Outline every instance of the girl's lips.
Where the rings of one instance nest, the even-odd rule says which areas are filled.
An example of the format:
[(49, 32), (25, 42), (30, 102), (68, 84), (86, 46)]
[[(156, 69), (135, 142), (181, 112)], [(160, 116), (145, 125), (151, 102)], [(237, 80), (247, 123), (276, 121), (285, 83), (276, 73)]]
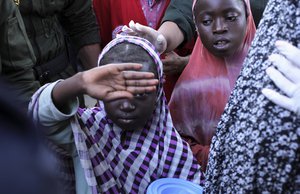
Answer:
[(220, 50), (224, 50), (228, 49), (229, 45), (229, 41), (227, 40), (220, 40), (216, 41), (213, 45), (214, 48)]
[(120, 123), (125, 123), (126, 124), (131, 123), (135, 121), (136, 120), (132, 118), (128, 119), (130, 118), (120, 118), (118, 119)]

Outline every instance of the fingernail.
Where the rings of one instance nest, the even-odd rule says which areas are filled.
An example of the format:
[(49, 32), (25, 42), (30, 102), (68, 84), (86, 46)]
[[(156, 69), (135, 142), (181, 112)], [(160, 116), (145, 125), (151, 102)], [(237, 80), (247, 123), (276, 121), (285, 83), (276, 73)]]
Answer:
[(140, 30), (141, 25), (138, 23), (136, 23), (136, 29), (139, 30)]
[(280, 55), (278, 54), (272, 54), (267, 58), (272, 62), (274, 62), (280, 58)]
[(128, 28), (125, 24), (122, 28), (122, 31), (124, 31), (128, 29)]
[(270, 76), (270, 73), (271, 75), (274, 70), (275, 70), (274, 67), (270, 66), (272, 67), (269, 67), (265, 70), (267, 75)]
[(265, 88), (264, 87), (261, 91), (263, 95), (268, 96), (270, 95), (270, 89)]
[(275, 46), (279, 46), (285, 43), (286, 42), (282, 40), (278, 40), (275, 42)]
[(134, 26), (134, 21), (132, 19), (129, 23), (130, 28), (131, 27)]
[(273, 53), (272, 55), (269, 56), (268, 59), (270, 62), (274, 62), (275, 61), (275, 57)]
[(269, 75), (269, 74), (271, 70), (269, 69), (272, 67), (269, 67), (265, 70), (267, 75)]
[(278, 40), (275, 42), (275, 46), (279, 49), (282, 49), (280, 48), (285, 47), (289, 45), (290, 43), (286, 41), (282, 40)]

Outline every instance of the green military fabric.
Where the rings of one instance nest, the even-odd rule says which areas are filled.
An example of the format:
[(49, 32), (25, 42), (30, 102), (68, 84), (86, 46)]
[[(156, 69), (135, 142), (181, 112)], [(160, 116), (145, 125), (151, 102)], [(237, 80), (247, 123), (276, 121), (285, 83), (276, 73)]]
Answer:
[(27, 37), (24, 25), (20, 14), (16, 6), (12, 0), (0, 0), (0, 6), (1, 8), (0, 17), (0, 70), (1, 76), (5, 78), (15, 89), (21, 103), (28, 103), (32, 95), (39, 87), (39, 83), (35, 79), (32, 68), (34, 65), (36, 60), (29, 40)]
[[(98, 43), (100, 42), (99, 29), (91, 4), (91, 0), (25, 0), (21, 0), (19, 7), (26, 28), (27, 34), (34, 50), (37, 61), (36, 65), (39, 66), (44, 64), (56, 58), (64, 53), (68, 55), (66, 43), (66, 34), (70, 39), (73, 47), (77, 51), (82, 47), (86, 45)], [(66, 64), (60, 61), (56, 61), (54, 66), (63, 66), (64, 72), (59, 74), (55, 72), (55, 76), (52, 76), (49, 81), (55, 81), (60, 78), (66, 78), (75, 73), (70, 64), (70, 61), (67, 61)], [(57, 67), (50, 70), (57, 71), (53, 69), (62, 69)], [(66, 65), (68, 69), (64, 69)]]
[(255, 23), (256, 27), (257, 27), (259, 23), (261, 18), (262, 18), (263, 13), (268, 1), (269, 0), (250, 0), (251, 8), (251, 9)]
[(195, 25), (193, 19), (192, 10), (193, 0), (171, 0), (169, 5), (162, 20), (162, 23), (167, 21), (171, 21), (177, 24), (179, 28), (180, 28), (184, 35), (184, 42), (186, 42), (194, 38), (195, 32)]

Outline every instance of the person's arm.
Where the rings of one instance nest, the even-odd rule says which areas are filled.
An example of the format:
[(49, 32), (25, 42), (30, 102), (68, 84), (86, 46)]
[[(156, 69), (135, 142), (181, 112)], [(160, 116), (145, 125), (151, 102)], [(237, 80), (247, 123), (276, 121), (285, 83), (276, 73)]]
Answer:
[(193, 0), (187, 0), (183, 1), (181, 0), (172, 0), (169, 5), (166, 11), (161, 25), (159, 29), (155, 30), (149, 27), (136, 23), (132, 20), (129, 24), (129, 28), (123, 28), (123, 31), (132, 35), (136, 35), (148, 39), (157, 49), (160, 53), (169, 52), (173, 50), (182, 44), (190, 40), (194, 37), (195, 33), (195, 26), (192, 18), (192, 6)]
[(180, 29), (176, 23), (169, 21), (167, 21), (163, 23), (158, 30), (158, 32), (164, 36), (166, 40), (167, 44), (166, 48), (164, 52), (169, 52), (173, 50), (179, 46), (184, 40), (184, 34), (181, 29)]
[(92, 9), (91, 1), (77, 0), (69, 0), (64, 10), (61, 14), (60, 20), (64, 29), (65, 29), (67, 34), (70, 38), (72, 45), (78, 53), (81, 60), (82, 64), (85, 69), (89, 69), (97, 66), (97, 62), (98, 56), (101, 50), (100, 47), (100, 38), (99, 27), (97, 23), (96, 18)]
[(124, 26), (122, 30), (126, 33), (137, 36), (142, 37), (146, 39), (152, 43), (160, 53), (168, 52), (173, 50), (182, 43), (184, 39), (184, 35), (183, 34), (179, 27), (173, 22), (166, 22), (162, 24), (158, 30), (156, 30), (150, 27), (136, 23), (132, 20), (129, 24), (129, 28), (125, 26)]
[[(169, 5), (162, 20), (162, 23), (160, 28), (163, 28), (158, 30), (160, 31), (164, 30), (164, 26), (165, 27), (170, 27), (164, 23), (169, 22), (170, 22), (176, 25), (177, 26), (171, 26), (170, 30), (168, 31), (168, 28), (165, 28), (167, 31), (163, 32), (162, 31), (163, 35), (167, 35), (166, 40), (168, 36), (171, 38), (175, 35), (180, 31), (182, 34), (183, 38), (181, 42), (178, 41), (176, 44), (168, 46), (167, 52), (168, 51), (170, 51), (176, 48), (181, 44), (189, 41), (194, 38), (195, 32), (195, 25), (193, 19), (192, 8), (193, 4), (193, 0), (184, 0), (186, 1), (178, 0), (171, 0)], [(175, 30), (170, 36), (167, 34), (171, 32)], [(168, 42), (168, 44), (173, 42)]]
[(48, 129), (44, 131), (48, 138), (52, 140), (55, 144), (59, 145), (69, 152), (74, 152), (72, 131), (70, 125), (70, 118), (75, 115), (79, 106), (76, 96), (83, 94), (87, 94), (99, 100), (112, 100), (116, 98), (129, 98), (133, 97), (133, 94), (155, 91), (158, 80), (154, 78), (154, 73), (142, 72), (137, 71), (143, 66), (140, 64), (122, 63), (124, 64), (110, 64), (94, 68), (88, 71), (80, 72), (73, 76), (65, 80), (61, 80), (42, 87), (35, 93), (29, 106), (29, 111), (32, 115), (34, 119), (47, 128)]
[(71, 99), (75, 99), (78, 95), (86, 94), (96, 99), (106, 101), (113, 100), (119, 98), (129, 98), (133, 97), (133, 94), (139, 93), (150, 92), (155, 90), (158, 83), (158, 79), (154, 79), (154, 74), (147, 72), (141, 72), (135, 71), (140, 69), (143, 66), (139, 64), (124, 63), (122, 64), (112, 64), (106, 65), (99, 67), (94, 68), (87, 71), (81, 72), (65, 80), (58, 83), (53, 90), (52, 95), (52, 99), (57, 108), (64, 112), (64, 105)]
[(299, 59), (300, 53), (300, 49), (286, 42), (282, 41), (277, 41), (276, 46), (278, 49), (280, 54), (274, 54), (270, 56), (270, 60), (276, 68), (272, 67), (267, 68), (267, 73), (271, 79), (275, 84), (285, 95), (280, 94), (272, 89), (265, 88), (261, 91), (267, 98), (276, 104), (282, 107), (294, 112), (300, 116), (300, 63)]
[(78, 53), (82, 63), (83, 64), (85, 69), (90, 69), (97, 66), (98, 58), (100, 51), (101, 51), (100, 44), (96, 43), (97, 44), (92, 44), (84, 46), (81, 49), (80, 47), (79, 53)]

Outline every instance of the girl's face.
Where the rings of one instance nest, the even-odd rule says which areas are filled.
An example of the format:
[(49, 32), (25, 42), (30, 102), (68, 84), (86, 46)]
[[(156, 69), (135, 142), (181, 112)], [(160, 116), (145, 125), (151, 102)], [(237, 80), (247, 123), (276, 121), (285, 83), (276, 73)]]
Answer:
[[(108, 102), (104, 102), (105, 109), (108, 117), (112, 120), (114, 124), (118, 125), (121, 129), (126, 130), (139, 130), (143, 128), (151, 116), (154, 110), (156, 102), (156, 96), (157, 94), (154, 90), (154, 92), (137, 95), (131, 99), (117, 99), (113, 101)], [(143, 67), (141, 71), (151, 72), (155, 73), (153, 66), (150, 70), (149, 64), (143, 64)]]
[(198, 0), (195, 6), (194, 12), (196, 24), (201, 40), (204, 46), (214, 55), (218, 57), (227, 57), (233, 55), (241, 45), (243, 42), (246, 31), (247, 25), (246, 12), (244, 2), (241, 0)]

